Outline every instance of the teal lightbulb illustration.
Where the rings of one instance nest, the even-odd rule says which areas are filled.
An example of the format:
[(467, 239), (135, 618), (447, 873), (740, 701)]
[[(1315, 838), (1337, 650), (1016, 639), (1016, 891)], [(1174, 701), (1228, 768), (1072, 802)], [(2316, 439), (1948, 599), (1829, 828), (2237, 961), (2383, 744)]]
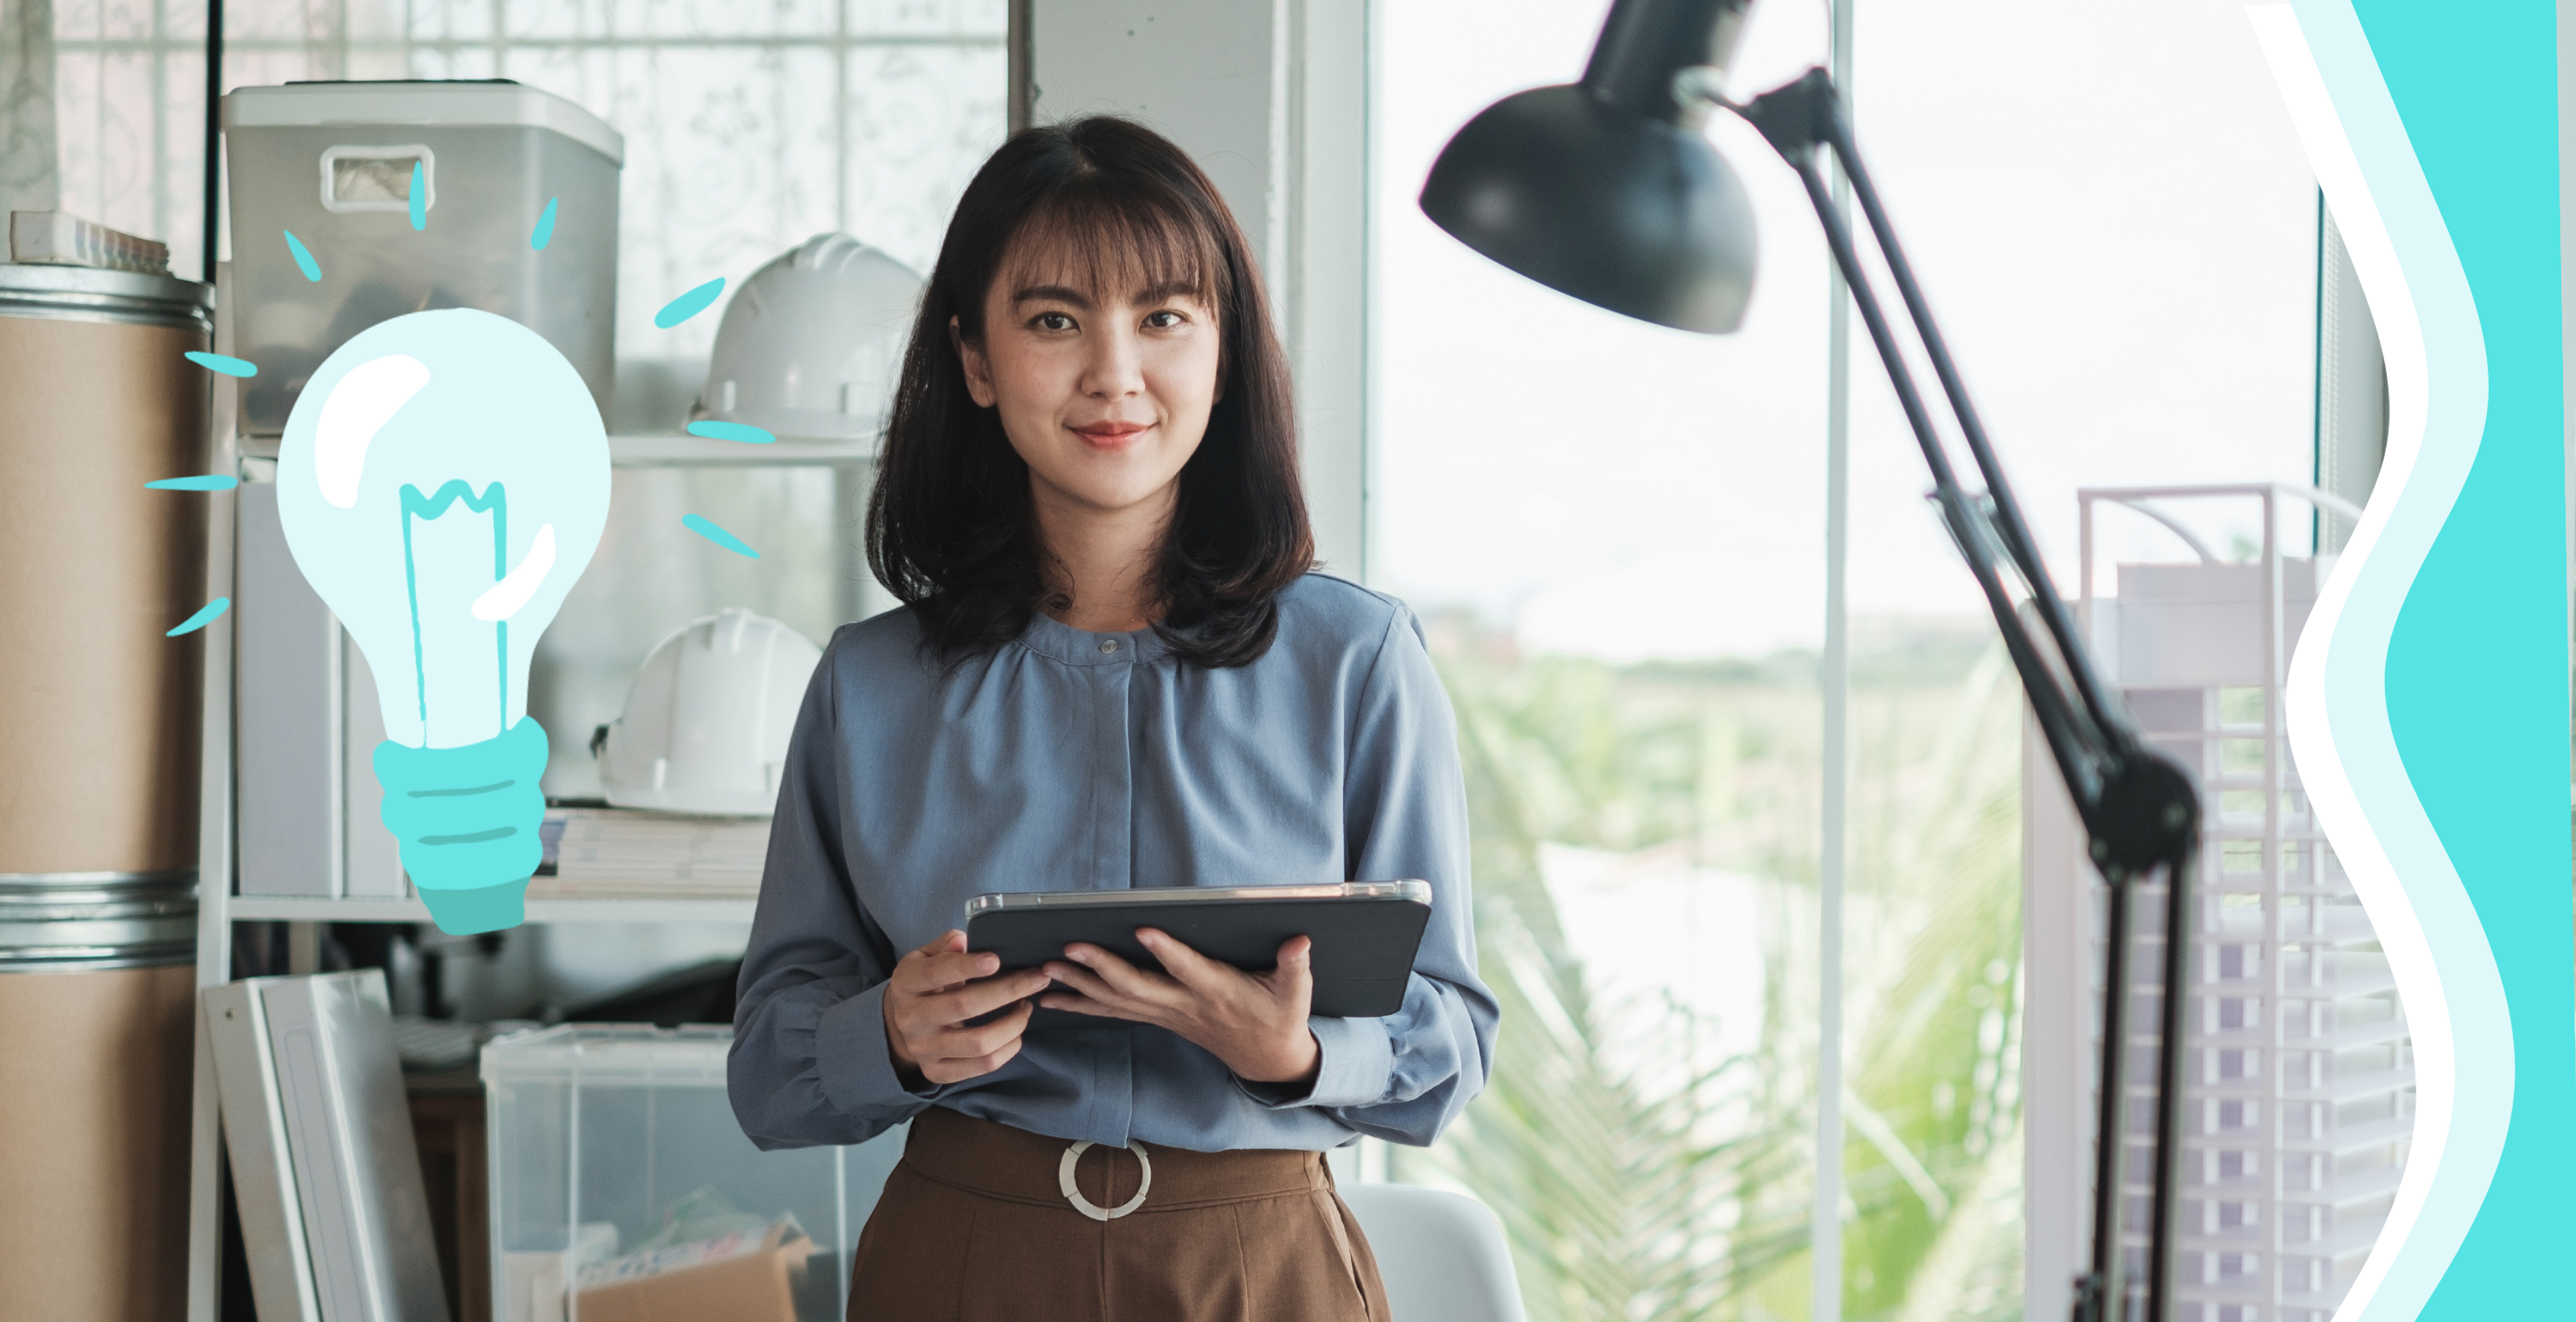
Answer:
[(300, 391), (281, 444), (277, 476), (282, 527), (299, 567), (363, 652), (375, 681), (388, 737), (373, 755), (385, 823), (399, 839), (403, 864), (437, 925), (451, 934), (497, 930), (523, 921), (525, 885), (539, 863), (547, 734), (525, 713), (528, 669), (538, 640), (597, 547), (610, 499), (609, 453), (599, 413), (579, 374), (548, 341), (512, 320), (472, 309), (408, 313), (359, 333), (330, 355)]

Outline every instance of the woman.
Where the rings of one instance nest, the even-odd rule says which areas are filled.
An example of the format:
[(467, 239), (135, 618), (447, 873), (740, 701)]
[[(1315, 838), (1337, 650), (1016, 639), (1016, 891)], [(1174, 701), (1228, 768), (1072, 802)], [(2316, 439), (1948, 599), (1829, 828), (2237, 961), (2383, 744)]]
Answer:
[[(1320, 1156), (1362, 1134), (1427, 1145), (1487, 1080), (1497, 1010), (1474, 972), (1465, 809), (1451, 715), (1410, 612), (1392, 599), (1313, 572), (1286, 372), (1245, 238), (1206, 178), (1175, 146), (1135, 123), (1098, 117), (1017, 134), (974, 177), (953, 216), (907, 355), (867, 525), (871, 569), (907, 606), (837, 632), (806, 696), (777, 805), (762, 897), (742, 978), (729, 1085), (737, 1117), (762, 1147), (855, 1143), (911, 1119), (907, 1149), (857, 1247), (851, 1319), (1385, 1319), (1376, 1267)], [(1434, 909), (1400, 1013), (1367, 1021), (1310, 1016), (1306, 939), (1288, 941), (1271, 973), (1240, 973), (1150, 930), (1139, 935), (1168, 972), (1147, 972), (1084, 944), (1044, 968), (1003, 976), (954, 929), (970, 896), (1003, 891), (1285, 884), (1403, 878), (1431, 881)]]

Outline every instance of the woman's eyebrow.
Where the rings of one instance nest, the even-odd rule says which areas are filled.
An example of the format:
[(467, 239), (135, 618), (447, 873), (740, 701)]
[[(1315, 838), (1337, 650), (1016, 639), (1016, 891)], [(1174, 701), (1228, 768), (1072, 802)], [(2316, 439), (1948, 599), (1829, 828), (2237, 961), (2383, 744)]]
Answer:
[(1035, 301), (1052, 301), (1065, 303), (1085, 311), (1091, 310), (1092, 305), (1089, 299), (1077, 290), (1059, 285), (1041, 285), (1024, 288), (1014, 294), (1012, 300), (1014, 305)]
[(1195, 300), (1201, 298), (1201, 291), (1195, 282), (1183, 280), (1172, 280), (1159, 283), (1140, 292), (1134, 299), (1135, 304), (1144, 305), (1164, 302), (1177, 297), (1185, 297)]

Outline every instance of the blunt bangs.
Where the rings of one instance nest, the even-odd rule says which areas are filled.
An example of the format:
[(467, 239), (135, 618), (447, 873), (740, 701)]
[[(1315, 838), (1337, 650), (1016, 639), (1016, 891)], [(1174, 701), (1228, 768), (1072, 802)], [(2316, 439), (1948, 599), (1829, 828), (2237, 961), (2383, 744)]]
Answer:
[(1011, 290), (1043, 283), (1065, 283), (1105, 303), (1150, 290), (1186, 290), (1222, 320), (1233, 301), (1222, 239), (1207, 217), (1164, 189), (1112, 190), (1098, 174), (1076, 177), (1027, 217), (1007, 241), (995, 282)]

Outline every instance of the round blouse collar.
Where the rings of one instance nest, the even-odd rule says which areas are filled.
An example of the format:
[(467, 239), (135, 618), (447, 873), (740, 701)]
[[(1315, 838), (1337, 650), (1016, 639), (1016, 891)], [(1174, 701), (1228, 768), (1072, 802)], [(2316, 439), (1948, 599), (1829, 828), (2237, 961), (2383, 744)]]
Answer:
[(1095, 633), (1076, 629), (1040, 612), (1033, 612), (1031, 622), (1018, 641), (1031, 651), (1069, 665), (1137, 664), (1155, 661), (1169, 654), (1169, 644), (1152, 628), (1129, 632)]

